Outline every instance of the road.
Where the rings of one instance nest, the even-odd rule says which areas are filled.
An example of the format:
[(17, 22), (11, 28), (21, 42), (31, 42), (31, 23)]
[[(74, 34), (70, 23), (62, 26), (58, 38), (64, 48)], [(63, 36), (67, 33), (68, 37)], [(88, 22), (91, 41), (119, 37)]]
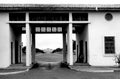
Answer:
[(5, 76), (0, 75), (0, 79), (120, 79), (120, 72), (103, 73), (99, 73), (85, 72), (79, 72), (65, 68), (54, 67), (50, 69), (46, 67), (40, 67), (42, 68), (38, 67), (40, 68), (32, 69), (30, 71), (23, 73), (12, 75), (3, 75)]

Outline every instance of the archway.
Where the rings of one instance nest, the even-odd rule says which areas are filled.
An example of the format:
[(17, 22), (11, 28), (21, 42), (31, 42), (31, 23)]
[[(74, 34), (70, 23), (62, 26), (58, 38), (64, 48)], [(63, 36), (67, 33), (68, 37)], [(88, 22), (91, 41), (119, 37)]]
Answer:
[[(82, 39), (80, 40), (84, 40), (88, 35), (87, 36), (88, 28), (87, 30), (88, 18), (88, 14), (86, 13), (76, 13), (68, 12), (70, 13), (13, 13), (12, 16), (14, 16), (16, 14), (15, 19), (16, 20), (12, 22), (9, 24), (22, 25), (20, 24), (24, 25), (20, 27), (20, 28), (22, 32), (20, 33), (26, 33), (26, 66), (31, 66), (33, 62), (34, 64), (35, 62), (35, 34), (38, 33), (59, 33), (63, 34), (63, 62), (67, 62), (69, 65), (73, 65), (73, 50), (72, 37), (72, 33), (76, 32), (76, 37)], [(83, 51), (78, 48), (83, 47), (84, 47), (82, 43), (84, 42), (81, 41), (80, 46), (79, 43), (80, 39), (76, 39), (79, 40), (77, 43), (78, 46), (76, 47), (77, 49), (77, 52), (79, 52), (78, 50)], [(20, 17), (18, 16), (18, 14), (24, 15), (26, 16)], [(21, 21), (16, 21), (19, 17), (20, 19), (20, 20)], [(53, 29), (57, 29), (56, 31)], [(20, 18), (24, 18), (25, 19), (22, 19)], [(86, 44), (87, 44), (87, 42), (85, 43)], [(85, 45), (86, 46), (87, 48), (87, 45)], [(25, 22), (22, 22), (23, 21)], [(12, 43), (11, 44), (12, 46)], [(83, 49), (84, 51), (84, 48)]]

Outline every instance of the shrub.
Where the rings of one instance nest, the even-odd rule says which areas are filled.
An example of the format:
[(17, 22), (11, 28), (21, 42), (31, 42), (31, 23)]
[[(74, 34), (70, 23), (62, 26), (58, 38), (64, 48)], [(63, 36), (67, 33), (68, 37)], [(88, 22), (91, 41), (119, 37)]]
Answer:
[(31, 69), (36, 68), (38, 68), (40, 65), (37, 63), (33, 64), (33, 66), (31, 68)]
[(119, 64), (120, 64), (120, 54), (116, 55), (115, 56), (115, 62)]
[[(36, 48), (36, 53), (46, 53), (44, 51), (38, 48)], [(25, 45), (22, 49), (23, 54), (26, 54), (26, 47)]]
[(53, 50), (52, 53), (61, 52), (62, 52), (62, 49), (60, 48), (56, 48), (58, 49)]
[(36, 48), (36, 53), (45, 53), (43, 50)]
[(68, 63), (66, 62), (61, 62), (60, 65), (61, 68), (66, 68), (70, 69)]

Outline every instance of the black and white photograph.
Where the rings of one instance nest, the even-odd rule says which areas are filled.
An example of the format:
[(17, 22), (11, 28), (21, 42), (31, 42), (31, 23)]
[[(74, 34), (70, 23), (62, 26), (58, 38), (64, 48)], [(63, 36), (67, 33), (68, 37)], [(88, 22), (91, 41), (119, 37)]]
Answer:
[(0, 79), (120, 79), (120, 0), (0, 0)]

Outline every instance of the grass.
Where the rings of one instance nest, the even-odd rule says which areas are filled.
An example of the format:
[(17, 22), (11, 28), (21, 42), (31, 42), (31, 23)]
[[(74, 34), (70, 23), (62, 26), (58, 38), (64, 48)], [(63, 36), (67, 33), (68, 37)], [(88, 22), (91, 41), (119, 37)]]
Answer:
[[(35, 57), (35, 61), (39, 63), (46, 62), (62, 62), (63, 60), (63, 54), (57, 53), (48, 53), (50, 54), (44, 53), (46, 54), (36, 54)], [(25, 64), (26, 57), (25, 54), (22, 59)], [(75, 63), (76, 59), (76, 55), (73, 56), (73, 60)]]
[(36, 55), (36, 60), (40, 61), (43, 62), (41, 61), (48, 62), (61, 62), (63, 58), (62, 54), (40, 54)]

